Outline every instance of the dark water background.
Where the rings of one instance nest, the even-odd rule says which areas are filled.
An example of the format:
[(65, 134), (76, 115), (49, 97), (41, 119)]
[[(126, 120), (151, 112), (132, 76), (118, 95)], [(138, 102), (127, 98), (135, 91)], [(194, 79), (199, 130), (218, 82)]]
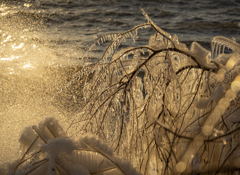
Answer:
[[(86, 49), (99, 37), (104, 34), (110, 32), (122, 32), (146, 21), (140, 10), (141, 7), (147, 12), (149, 16), (157, 25), (170, 34), (176, 34), (181, 42), (185, 42), (188, 46), (195, 40), (205, 48), (210, 49), (211, 38), (218, 35), (224, 36), (230, 38), (235, 37), (237, 42), (240, 43), (240, 0), (193, 0), (189, 1), (175, 0), (151, 0), (147, 1), (139, 0), (109, 0), (105, 1), (101, 0), (31, 0), (19, 1), (9, 0), (0, 2), (0, 141), (0, 163), (13, 160), (18, 153), (18, 142), (19, 134), (23, 128), (27, 125), (37, 124), (45, 116), (57, 116), (64, 128), (69, 122), (68, 117), (53, 106), (50, 99), (71, 77), (74, 72), (78, 71), (82, 64), (81, 56)], [(138, 44), (147, 44), (149, 37), (148, 30), (140, 32), (141, 39)], [(91, 61), (95, 61), (99, 58), (95, 57)]]
[[(3, 32), (8, 31), (11, 26), (14, 28), (14, 32), (18, 32), (22, 33), (25, 28), (24, 34), (29, 36), (33, 40), (44, 44), (53, 49), (52, 51), (59, 56), (66, 58), (75, 58), (80, 57), (80, 50), (87, 47), (90, 44), (98, 37), (109, 32), (122, 32), (146, 21), (139, 8), (144, 9), (155, 23), (163, 29), (171, 34), (175, 34), (179, 37), (180, 41), (184, 42), (189, 45), (191, 42), (196, 41), (208, 48), (210, 48), (211, 37), (219, 35), (231, 38), (235, 37), (238, 42), (240, 41), (240, 0), (193, 0), (189, 1), (175, 0), (151, 0), (147, 1), (139, 0), (109, 0), (105, 1), (101, 0), (90, 0), (86, 1), (78, 0), (39, 0), (11, 1), (9, 0), (2, 3), (2, 7), (7, 7), (7, 9), (1, 8), (0, 13), (1, 24), (0, 28), (3, 28)], [(5, 16), (1, 14), (7, 13)]]

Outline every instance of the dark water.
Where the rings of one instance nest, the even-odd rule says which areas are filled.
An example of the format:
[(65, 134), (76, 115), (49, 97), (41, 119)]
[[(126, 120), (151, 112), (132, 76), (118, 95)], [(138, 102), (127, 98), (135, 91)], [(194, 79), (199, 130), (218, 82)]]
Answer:
[(29, 29), (23, 33), (29, 36), (35, 42), (44, 44), (53, 49), (56, 54), (65, 58), (75, 58), (80, 57), (80, 50), (85, 48), (90, 44), (98, 37), (109, 32), (122, 32), (146, 21), (139, 8), (143, 8), (157, 25), (171, 34), (176, 34), (182, 42), (189, 44), (194, 41), (198, 42), (208, 48), (212, 37), (219, 35), (231, 38), (235, 37), (238, 42), (240, 41), (240, 0), (196, 0), (189, 1), (173, 0), (164, 0), (160, 1), (154, 0), (145, 1), (141, 0), (129, 0), (125, 1), (113, 0), (104, 1), (94, 0), (83, 1), (79, 0), (27, 0), (23, 1), (3, 1), (0, 14), (2, 33), (7, 31), (13, 26), (14, 32), (18, 32), (22, 33), (25, 29)]
[[(18, 152), (17, 141), (20, 131), (27, 125), (37, 124), (44, 116), (57, 116), (63, 123), (67, 123), (66, 116), (52, 106), (50, 100), (54, 93), (66, 83), (73, 73), (77, 71), (82, 64), (81, 57), (83, 53), (94, 40), (105, 33), (112, 32), (122, 32), (146, 21), (140, 10), (141, 7), (147, 12), (149, 16), (157, 25), (170, 34), (177, 34), (180, 41), (185, 43), (189, 46), (193, 41), (196, 41), (206, 48), (210, 49), (211, 38), (218, 35), (224, 36), (230, 38), (235, 37), (237, 42), (240, 43), (240, 0), (193, 0), (189, 1), (173, 0), (150, 0), (146, 1), (140, 0), (110, 0), (106, 1), (100, 0), (30, 0), (20, 1), (8, 0), (0, 3), (0, 94), (1, 98), (0, 105), (0, 163), (6, 161), (12, 160)], [(139, 31), (141, 39), (138, 44), (147, 44), (149, 30)], [(97, 61), (96, 57), (89, 61)]]

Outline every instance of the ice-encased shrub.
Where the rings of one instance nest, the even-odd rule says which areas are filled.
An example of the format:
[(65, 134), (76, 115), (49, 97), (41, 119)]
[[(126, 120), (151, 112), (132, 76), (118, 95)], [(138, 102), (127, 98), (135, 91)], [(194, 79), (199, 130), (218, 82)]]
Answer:
[[(233, 172), (240, 168), (237, 163), (239, 148), (238, 132), (239, 128), (238, 104), (240, 84), (239, 79), (239, 63), (240, 45), (233, 39), (217, 36), (212, 39), (212, 53), (194, 41), (189, 48), (179, 41), (176, 35), (172, 36), (161, 29), (150, 19), (146, 13), (142, 10), (147, 22), (122, 33), (110, 33), (99, 38), (89, 49), (84, 56), (86, 63), (83, 69), (73, 76), (73, 79), (54, 98), (64, 99), (65, 104), (71, 106), (78, 103), (85, 102), (76, 112), (71, 128), (77, 132), (95, 134), (112, 145), (116, 154), (127, 159), (144, 174), (171, 174), (182, 173), (186, 174), (194, 172), (201, 173)], [(109, 43), (98, 62), (91, 64), (87, 64), (87, 59), (91, 58), (91, 52), (100, 45), (104, 47), (104, 43)], [(135, 47), (137, 41), (143, 41), (138, 33), (144, 29), (152, 30), (156, 33), (150, 36), (149, 43)]]
[(86, 135), (76, 140), (70, 139), (58, 123), (58, 121), (53, 118), (47, 118), (37, 126), (34, 126), (25, 128), (19, 140), (22, 154), (20, 159), (18, 159), (10, 164), (5, 165), (5, 169), (2, 170), (2, 174), (6, 174), (10, 175), (14, 174), (19, 175), (25, 175), (29, 174), (36, 175), (54, 175), (58, 174), (65, 175), (75, 175), (106, 174), (131, 174), (140, 175), (141, 173), (131, 166), (130, 162), (115, 157), (113, 150), (106, 144), (92, 135)]
[[(53, 102), (61, 107), (74, 109), (74, 118), (69, 131), (80, 135), (90, 133), (105, 141), (117, 157), (126, 159), (143, 174), (209, 174), (228, 173), (232, 174), (240, 170), (239, 157), (239, 123), (240, 119), (239, 108), (240, 72), (239, 68), (240, 46), (235, 40), (219, 36), (212, 38), (212, 52), (205, 49), (195, 41), (191, 44), (190, 49), (184, 44), (179, 41), (176, 35), (172, 36), (161, 29), (150, 19), (143, 9), (142, 12), (148, 21), (122, 33), (113, 33), (107, 34), (96, 40), (83, 57), (86, 63), (82, 69), (74, 75), (72, 80), (55, 95)], [(98, 62), (89, 65), (88, 61), (94, 48), (109, 42)], [(134, 47), (141, 36), (137, 33), (141, 30), (152, 30), (156, 33), (150, 36), (148, 44)], [(104, 157), (111, 161), (108, 157), (111, 153), (98, 151)], [(94, 149), (91, 144), (87, 142), (85, 146), (89, 149)], [(80, 170), (85, 172), (86, 168), (81, 166)], [(124, 40), (127, 44), (123, 45)]]

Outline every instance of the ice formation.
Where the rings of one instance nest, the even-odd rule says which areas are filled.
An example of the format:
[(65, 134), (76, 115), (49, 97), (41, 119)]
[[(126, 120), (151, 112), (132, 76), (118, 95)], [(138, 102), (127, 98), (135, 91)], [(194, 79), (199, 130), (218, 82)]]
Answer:
[(6, 168), (0, 173), (7, 174), (14, 174), (23, 175), (27, 174), (42, 175), (44, 174), (49, 175), (63, 174), (64, 175), (77, 175), (82, 174), (86, 175), (93, 174), (107, 174), (111, 173), (113, 174), (140, 175), (141, 173), (136, 170), (131, 164), (130, 162), (115, 157), (113, 150), (106, 144), (92, 135), (87, 135), (80, 138), (76, 141), (69, 138), (58, 123), (54, 118), (47, 118), (37, 126), (27, 127), (23, 132), (19, 140), (19, 141), (23, 150), (21, 158), (10, 164), (11, 166), (5, 166)]
[[(46, 120), (38, 126), (24, 129), (21, 139), (23, 157), (9, 166), (12, 174), (33, 171), (40, 174), (76, 174), (80, 172), (84, 174), (117, 174), (174, 174), (209, 173), (214, 174), (221, 173), (238, 172), (240, 168), (239, 164), (233, 164), (232, 161), (239, 160), (239, 109), (240, 71), (239, 67), (240, 45), (234, 40), (219, 36), (212, 38), (212, 52), (208, 51), (196, 42), (192, 43), (189, 49), (185, 44), (180, 42), (176, 35), (172, 36), (156, 25), (148, 16), (144, 10), (141, 10), (148, 21), (122, 33), (107, 34), (98, 39), (82, 57), (87, 61), (82, 70), (75, 74), (72, 80), (61, 89), (53, 98), (64, 103), (58, 103), (59, 107), (74, 108), (75, 104), (82, 104), (80, 108), (75, 109), (72, 123), (69, 130), (77, 133), (76, 140), (70, 139), (53, 118)], [(150, 36), (149, 43), (143, 46), (119, 48), (122, 42), (132, 40), (136, 43), (139, 30), (143, 30), (150, 27), (156, 33)], [(86, 64), (94, 47), (110, 41), (98, 62), (93, 64)], [(95, 136), (81, 136), (90, 133)]]

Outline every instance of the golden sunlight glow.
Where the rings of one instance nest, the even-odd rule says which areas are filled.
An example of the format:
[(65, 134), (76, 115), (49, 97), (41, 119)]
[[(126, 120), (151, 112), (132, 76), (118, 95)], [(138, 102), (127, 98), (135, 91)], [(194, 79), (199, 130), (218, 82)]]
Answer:
[(218, 75), (224, 75), (226, 72), (226, 70), (222, 68), (222, 70), (221, 68), (218, 72)]
[(13, 69), (8, 67), (7, 69), (9, 70), (9, 74), (13, 74), (14, 72), (14, 70)]
[(234, 99), (236, 96), (235, 92), (231, 89), (230, 89), (226, 92), (225, 97), (226, 98), (228, 98), (230, 100)]
[(4, 16), (8, 14), (8, 12), (3, 13), (3, 11), (7, 10), (8, 9), (10, 8), (8, 7), (6, 7), (6, 6), (2, 4), (0, 7), (0, 11), (2, 11), (1, 15)]
[(233, 82), (231, 84), (231, 88), (234, 92), (238, 92), (240, 89), (240, 76), (237, 76)]
[(227, 70), (231, 70), (234, 66), (236, 62), (237, 61), (233, 59), (229, 59), (226, 65)]
[(23, 47), (24, 45), (24, 43), (22, 43), (18, 46), (17, 47), (15, 42), (12, 46), (13, 50), (19, 49)]
[(24, 6), (29, 8), (31, 5), (31, 4), (24, 3)]
[[(11, 37), (11, 35), (10, 35), (2, 42), (0, 43), (3, 44), (5, 42), (9, 41)], [(5, 34), (2, 35), (5, 36)]]
[(221, 103), (218, 104), (213, 111), (212, 114), (215, 115), (215, 118), (220, 117), (223, 113), (224, 115), (224, 113), (226, 109), (229, 105), (229, 101), (226, 101), (225, 98), (221, 101), (220, 99)]
[(25, 69), (30, 68), (34, 68), (31, 63), (27, 63), (29, 64), (26, 64), (22, 67)]
[(7, 12), (5, 13), (1, 13), (2, 16), (4, 16), (8, 14)]
[(0, 58), (0, 60), (5, 61), (11, 61), (15, 59), (19, 58), (19, 56), (16, 56), (12, 55), (11, 58)]
[(223, 81), (224, 79), (224, 77), (226, 72), (227, 71), (223, 68), (219, 70), (217, 74), (218, 74), (218, 81)]
[(227, 98), (223, 98), (219, 101), (219, 105), (225, 106), (223, 107), (226, 108), (229, 106), (229, 99)]
[(236, 53), (234, 53), (227, 62), (226, 65), (227, 70), (231, 70), (234, 66), (238, 60), (239, 59), (239, 55)]

